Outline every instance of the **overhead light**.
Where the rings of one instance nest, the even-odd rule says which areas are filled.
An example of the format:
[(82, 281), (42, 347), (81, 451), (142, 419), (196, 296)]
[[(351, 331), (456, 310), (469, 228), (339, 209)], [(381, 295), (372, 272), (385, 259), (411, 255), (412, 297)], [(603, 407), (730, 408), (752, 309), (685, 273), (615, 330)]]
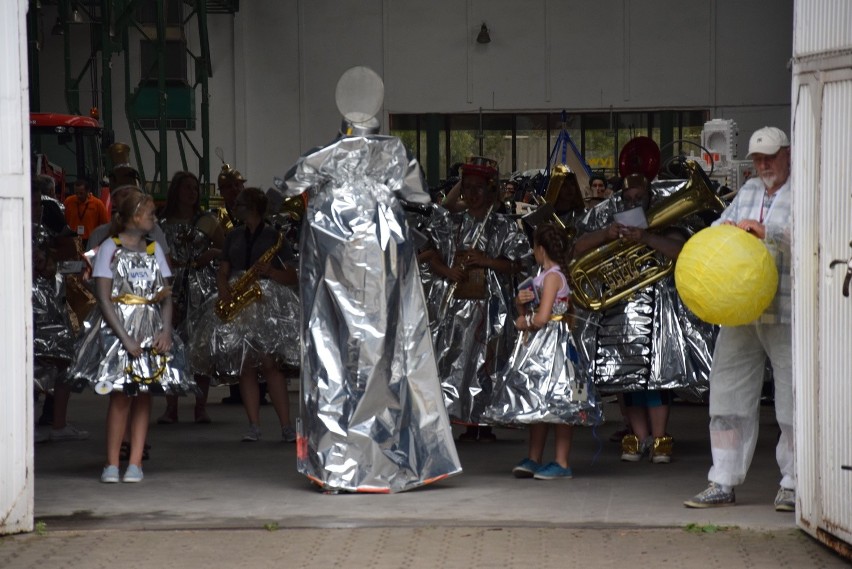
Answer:
[(490, 36), (489, 31), (485, 23), (483, 22), (479, 33), (476, 39), (476, 43), (485, 44), (490, 43), (491, 39)]
[(56, 22), (52, 28), (51, 35), (58, 36), (64, 35), (64, 29), (61, 22), (60, 17), (56, 17)]

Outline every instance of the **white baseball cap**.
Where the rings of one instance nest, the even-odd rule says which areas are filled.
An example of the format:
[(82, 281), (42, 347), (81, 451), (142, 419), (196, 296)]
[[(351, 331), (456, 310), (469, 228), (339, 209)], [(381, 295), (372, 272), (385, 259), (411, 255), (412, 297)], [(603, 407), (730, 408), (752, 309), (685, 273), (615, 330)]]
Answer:
[(767, 126), (759, 129), (752, 134), (749, 143), (749, 151), (746, 157), (750, 159), (754, 153), (769, 155), (774, 155), (783, 147), (790, 147), (789, 139), (783, 131), (775, 127), (769, 127)]

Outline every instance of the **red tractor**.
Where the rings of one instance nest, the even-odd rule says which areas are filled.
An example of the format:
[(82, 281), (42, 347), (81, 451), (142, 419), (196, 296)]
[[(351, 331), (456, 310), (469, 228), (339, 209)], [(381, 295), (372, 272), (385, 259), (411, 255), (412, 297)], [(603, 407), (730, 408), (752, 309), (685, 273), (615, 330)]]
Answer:
[(102, 127), (94, 117), (49, 113), (30, 113), (30, 142), (33, 173), (49, 175), (56, 180), (57, 199), (62, 201), (73, 192), (74, 182), (78, 179), (88, 179), (95, 195), (99, 196), (109, 209), (109, 191), (104, 182), (105, 172), (102, 156)]

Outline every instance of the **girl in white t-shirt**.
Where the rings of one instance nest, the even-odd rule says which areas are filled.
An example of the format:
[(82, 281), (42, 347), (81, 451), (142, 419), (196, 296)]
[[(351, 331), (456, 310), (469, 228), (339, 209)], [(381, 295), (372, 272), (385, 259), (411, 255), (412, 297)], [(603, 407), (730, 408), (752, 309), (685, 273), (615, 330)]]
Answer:
[(138, 483), (143, 477), (141, 461), (148, 428), (152, 394), (182, 394), (196, 389), (190, 375), (186, 374), (182, 345), (173, 337), (171, 293), (167, 281), (171, 274), (164, 255), (158, 244), (144, 238), (156, 222), (154, 203), (149, 195), (133, 192), (119, 202), (113, 220), (112, 237), (101, 244), (96, 256), (93, 273), (97, 306), (88, 317), (78, 343), (78, 359), (70, 375), (76, 386), (91, 385), (96, 392), (110, 397), (107, 419), (107, 461), (101, 476), (101, 482), (114, 483), (119, 481), (118, 465), (121, 442), (129, 416), (131, 441), (128, 467), (121, 481)]

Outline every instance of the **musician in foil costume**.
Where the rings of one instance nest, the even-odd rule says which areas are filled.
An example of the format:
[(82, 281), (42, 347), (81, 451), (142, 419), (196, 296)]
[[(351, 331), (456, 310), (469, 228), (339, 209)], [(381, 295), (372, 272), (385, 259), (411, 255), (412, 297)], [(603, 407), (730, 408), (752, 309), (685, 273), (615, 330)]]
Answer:
[(430, 258), (433, 271), (441, 280), (433, 281), (429, 298), (438, 305), (437, 316), (433, 331), (433, 341), (446, 404), (451, 419), (468, 427), (460, 436), (461, 441), (489, 441), (495, 438), (489, 427), (482, 422), (482, 413), (491, 400), (493, 386), (498, 374), (508, 361), (517, 333), (513, 325), (514, 276), (530, 263), (532, 255), (529, 241), (513, 219), (495, 212), (499, 177), (495, 161), (477, 157), (462, 166), (462, 194), (467, 210), (448, 215), (443, 208), (436, 208), (432, 226), (448, 225), (449, 230), (434, 234), (447, 236), (446, 241), (436, 243), (437, 249)]
[(347, 135), (302, 157), (286, 178), (287, 195), (310, 192), (300, 247), (300, 283), (302, 312), (301, 429), (298, 470), (328, 492), (396, 492), (409, 490), (461, 472), (438, 377), (415, 254), (416, 250), (400, 200), (424, 204), (429, 202), (416, 160), (410, 159), (399, 138), (377, 135), (378, 121), (371, 119), (370, 123), (349, 125), (343, 132)]
[(44, 226), (34, 223), (32, 227), (33, 274), (32, 287), (33, 333), (33, 379), (37, 388), (46, 393), (52, 393), (57, 386), (63, 386), (67, 370), (75, 358), (75, 340), (66, 304), (64, 276), (57, 272), (57, 264), (51, 253), (50, 246), (52, 238)]
[(290, 419), (287, 383), (282, 370), (284, 366), (298, 367), (300, 354), (298, 342), (299, 300), (290, 286), (297, 283), (297, 271), (282, 258), (283, 235), (264, 221), (268, 198), (260, 189), (251, 187), (240, 192), (234, 204), (236, 220), (243, 222), (227, 234), (222, 250), (217, 278), (218, 296), (205, 303), (190, 348), (193, 372), (212, 377), (215, 382), (228, 385), (238, 383), (242, 401), (249, 423), (248, 430), (241, 440), (252, 443), (260, 439), (259, 417), (260, 397), (260, 381), (265, 382), (281, 426), (282, 439), (293, 443), (297, 438)]
[[(601, 393), (625, 393), (626, 416), (634, 432), (622, 438), (622, 460), (636, 462), (648, 453), (651, 462), (664, 463), (671, 460), (674, 439), (665, 432), (673, 389), (697, 400), (707, 392), (710, 363), (716, 330), (712, 325), (702, 322), (683, 304), (675, 288), (673, 274), (646, 285), (623, 300), (596, 312), (577, 309), (578, 349), (590, 375)], [(666, 257), (675, 259), (689, 235), (706, 225), (698, 215), (689, 215), (672, 226), (652, 231), (616, 223), (616, 214), (636, 207), (646, 213), (661, 200), (686, 186), (686, 182), (658, 182), (651, 186), (641, 174), (631, 174), (625, 180), (625, 189), (589, 210), (579, 225), (581, 234), (575, 244), (575, 259), (606, 243), (620, 240), (626, 244), (639, 240), (653, 250), (654, 263), (663, 262)]]
[[(224, 231), (212, 212), (206, 212), (202, 209), (199, 181), (196, 175), (190, 172), (180, 171), (174, 174), (170, 183), (160, 223), (169, 245), (169, 256), (174, 274), (173, 281), (174, 317), (176, 330), (185, 344), (189, 345), (195, 334), (195, 326), (202, 314), (201, 307), (204, 302), (216, 294), (216, 273), (218, 265), (215, 261), (220, 255), (224, 240)], [(206, 407), (210, 383), (209, 377), (198, 375), (195, 379), (201, 393), (196, 399), (194, 414), (196, 423), (211, 423)], [(157, 422), (161, 424), (172, 424), (178, 421), (177, 397), (167, 396), (167, 408)]]

